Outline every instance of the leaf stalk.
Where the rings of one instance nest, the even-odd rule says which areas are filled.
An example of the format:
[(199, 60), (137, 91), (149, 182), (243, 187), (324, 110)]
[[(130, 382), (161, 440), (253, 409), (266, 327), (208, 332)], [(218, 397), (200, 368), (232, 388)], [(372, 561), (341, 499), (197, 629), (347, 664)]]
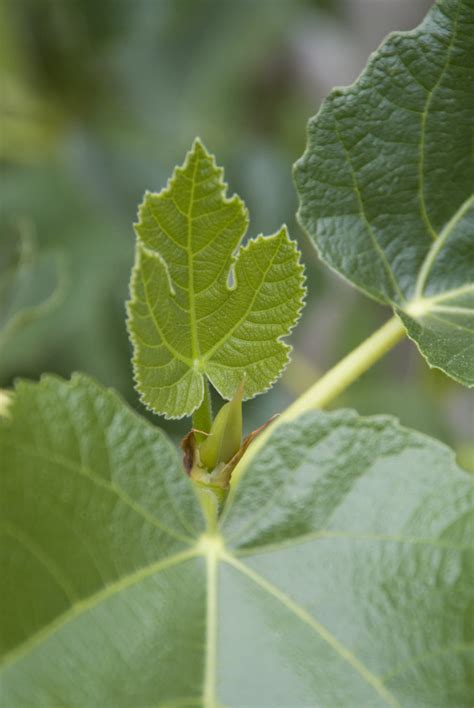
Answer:
[(326, 406), (400, 341), (406, 334), (405, 328), (398, 316), (394, 316), (318, 380), (303, 394), (297, 399), (270, 425), (256, 438), (234, 470), (231, 483), (231, 493), (242, 473), (256, 454), (266, 443), (269, 438), (278, 427), (297, 418), (306, 412)]
[(310, 410), (324, 407), (341, 393), (391, 349), (406, 335), (406, 331), (400, 319), (395, 315), (380, 328), (318, 380), (292, 404), (288, 407), (276, 422), (287, 422), (296, 418)]
[[(212, 422), (212, 407), (209, 384), (206, 378), (204, 384), (204, 396), (201, 404), (192, 415), (192, 426), (196, 431), (202, 431), (205, 433), (210, 433)], [(205, 435), (201, 435), (197, 432), (195, 433), (197, 441), (199, 442), (205, 439)]]

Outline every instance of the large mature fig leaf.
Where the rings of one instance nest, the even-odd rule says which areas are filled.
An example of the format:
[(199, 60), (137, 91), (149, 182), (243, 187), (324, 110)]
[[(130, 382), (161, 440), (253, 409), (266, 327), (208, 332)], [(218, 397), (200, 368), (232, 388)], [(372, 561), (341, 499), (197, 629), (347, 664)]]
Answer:
[(269, 388), (287, 364), (290, 347), (279, 340), (290, 332), (299, 317), (304, 293), (302, 269), (296, 244), (290, 240), (285, 227), (273, 236), (252, 240), (235, 255), (247, 228), (248, 218), (243, 202), (235, 195), (230, 199), (225, 198), (226, 185), (222, 182), (222, 171), (197, 139), (182, 168), (176, 169), (167, 187), (158, 194), (147, 193), (139, 213), (137, 252), (131, 287), (132, 300), (129, 304), (129, 330), (134, 347), (134, 369), (138, 389), (145, 404), (168, 417), (190, 415), (202, 402), (206, 376), (225, 399), (230, 399), (245, 375), (245, 398), (249, 398)]
[(422, 435), (403, 429), (389, 418), (360, 418), (352, 412), (310, 413), (290, 424), (281, 424), (246, 469), (229, 496), (218, 535), (204, 532), (192, 486), (164, 435), (127, 409), (116, 396), (82, 376), (69, 383), (46, 377), (37, 385), (20, 383), (7, 418), (0, 423), (0, 453), (2, 477), (2, 636), (4, 660), (1, 676), (3, 704), (15, 708), (34, 705), (111, 706), (258, 706), (293, 707), (468, 706), (471, 702), (468, 659), (474, 642), (469, 625), (472, 608), (472, 480), (457, 467), (448, 448)]
[(392, 304), (430, 365), (438, 367), (463, 384), (474, 385), (474, 162), (472, 143), (474, 116), (474, 0), (439, 0), (420, 27), (412, 32), (392, 34), (372, 57), (364, 73), (352, 87), (334, 90), (309, 125), (308, 147), (294, 170), (300, 201), (299, 220), (313, 240), (323, 260), (366, 293), (380, 301)]
[(150, 705), (151, 696), (174, 695), (175, 690), (191, 691), (202, 676), (204, 624), (193, 621), (197, 613), (205, 613), (204, 573), (197, 562), (188, 562), (201, 527), (201, 514), (187, 478), (181, 473), (175, 451), (163, 433), (135, 415), (116, 396), (79, 375), (69, 383), (45, 376), (39, 385), (21, 383), (0, 429), (2, 554), (2, 624), (0, 635), (7, 662), (3, 675), (2, 702), (11, 708), (24, 705), (76, 705), (81, 706)]

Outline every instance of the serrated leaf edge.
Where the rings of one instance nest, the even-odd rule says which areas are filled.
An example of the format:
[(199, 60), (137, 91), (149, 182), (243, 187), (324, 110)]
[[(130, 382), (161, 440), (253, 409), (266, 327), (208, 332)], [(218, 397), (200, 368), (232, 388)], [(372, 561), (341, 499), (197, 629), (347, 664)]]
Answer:
[[(135, 351), (138, 343), (131, 326), (132, 317), (131, 306), (137, 302), (134, 282), (139, 276), (139, 254), (143, 252), (157, 259), (163, 265), (167, 275), (170, 294), (174, 296), (175, 292), (170, 278), (168, 265), (158, 250), (151, 249), (144, 245), (137, 230), (142, 220), (142, 213), (148, 196), (159, 197), (171, 191), (174, 185), (179, 171), (185, 170), (188, 166), (196, 146), (203, 150), (219, 174), (219, 179), (222, 186), (222, 199), (227, 204), (237, 201), (242, 209), (245, 220), (245, 231), (242, 239), (244, 239), (249, 227), (249, 213), (244, 201), (236, 193), (227, 197), (228, 183), (223, 180), (224, 168), (217, 165), (215, 155), (209, 152), (200, 138), (196, 136), (191, 147), (186, 154), (183, 164), (175, 167), (165, 186), (158, 192), (146, 191), (137, 211), (138, 221), (133, 224), (136, 237), (135, 258), (129, 282), (129, 298), (126, 302), (126, 326), (128, 335), (133, 347), (132, 363), (133, 379), (140, 401), (148, 411), (162, 416), (168, 420), (178, 420), (191, 415), (198, 409), (203, 400), (205, 381), (209, 381), (223, 399), (227, 400), (218, 386), (208, 378), (205, 372), (199, 371), (200, 377), (201, 399), (197, 405), (184, 414), (171, 415), (162, 411), (157, 411), (146, 401), (142, 392)], [(243, 401), (251, 400), (257, 396), (270, 390), (282, 375), (289, 364), (292, 346), (283, 340), (290, 335), (298, 323), (305, 305), (307, 292), (304, 266), (301, 260), (301, 253), (296, 240), (290, 238), (287, 226), (284, 222), (277, 231), (267, 236), (259, 234), (254, 238), (248, 239), (244, 245), (240, 244), (232, 254), (228, 274), (233, 273), (233, 284), (226, 286), (229, 291), (234, 290), (238, 285), (234, 270), (241, 254), (265, 239), (275, 238), (283, 233), (297, 257), (295, 264), (300, 276), (301, 295), (298, 301), (298, 308), (293, 322), (285, 333), (275, 339), (286, 353), (286, 361), (280, 370), (264, 389), (249, 396), (244, 396)], [(193, 370), (193, 361), (175, 353), (172, 347), (167, 346), (174, 355)], [(211, 351), (202, 357), (202, 363), (206, 362), (225, 340), (221, 340)], [(232, 331), (242, 324), (242, 320), (233, 327)]]

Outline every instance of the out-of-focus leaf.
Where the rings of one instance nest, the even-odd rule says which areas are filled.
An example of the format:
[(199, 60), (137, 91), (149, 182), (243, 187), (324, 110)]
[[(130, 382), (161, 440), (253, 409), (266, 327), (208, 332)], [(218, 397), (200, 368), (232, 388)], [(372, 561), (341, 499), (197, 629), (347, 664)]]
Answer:
[(64, 260), (57, 253), (39, 253), (29, 231), (28, 224), (20, 225), (19, 233), (12, 236), (7, 232), (3, 234), (0, 267), (0, 348), (4, 347), (12, 336), (30, 323), (52, 312), (63, 300), (67, 280)]

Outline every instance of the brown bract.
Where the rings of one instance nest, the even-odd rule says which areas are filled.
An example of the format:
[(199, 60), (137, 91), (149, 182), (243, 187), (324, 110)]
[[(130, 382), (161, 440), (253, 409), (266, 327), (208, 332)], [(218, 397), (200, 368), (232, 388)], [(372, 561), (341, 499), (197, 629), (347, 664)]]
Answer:
[(200, 462), (198, 445), (196, 441), (195, 432), (202, 432), (192, 428), (181, 441), (180, 445), (183, 451), (183, 465), (186, 472), (194, 481), (220, 487), (223, 489), (229, 489), (231, 477), (234, 469), (243, 456), (249, 446), (252, 442), (269, 424), (275, 420), (278, 414), (276, 414), (267, 421), (245, 437), (240, 448), (227, 464), (219, 465), (213, 470), (210, 473)]

